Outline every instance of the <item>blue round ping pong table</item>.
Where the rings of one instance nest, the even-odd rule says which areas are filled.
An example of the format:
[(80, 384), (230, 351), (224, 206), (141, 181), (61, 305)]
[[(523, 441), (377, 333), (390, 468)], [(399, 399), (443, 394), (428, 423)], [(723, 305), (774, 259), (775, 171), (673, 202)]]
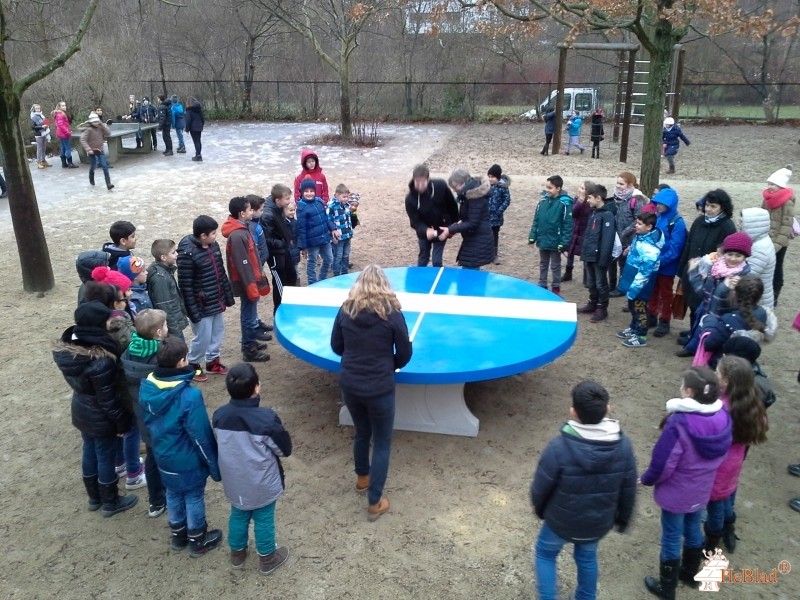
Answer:
[[(536, 368), (555, 360), (573, 345), (577, 330), (576, 306), (537, 285), (505, 275), (458, 268), (398, 267), (386, 269), (386, 273), (400, 301), (413, 345), (413, 356), (409, 364), (397, 373), (396, 429), (471, 436), (477, 436), (479, 423), (464, 402), (463, 389), (465, 383), (505, 377)], [(352, 273), (318, 282), (309, 287), (284, 287), (282, 302), (275, 316), (275, 337), (289, 352), (313, 365), (334, 372), (339, 371), (340, 359), (330, 348), (330, 336), (334, 319), (358, 273)], [(340, 414), (340, 424), (353, 424), (344, 406)]]

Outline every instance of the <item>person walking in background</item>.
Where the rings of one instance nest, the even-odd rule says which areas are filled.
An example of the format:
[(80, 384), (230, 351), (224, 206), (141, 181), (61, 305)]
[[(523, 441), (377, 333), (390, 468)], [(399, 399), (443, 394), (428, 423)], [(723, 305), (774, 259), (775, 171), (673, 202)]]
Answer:
[(686, 146), (690, 145), (690, 141), (683, 133), (680, 127), (672, 117), (668, 117), (663, 120), (662, 143), (662, 154), (666, 157), (669, 167), (667, 174), (675, 174), (675, 164), (674, 159), (678, 152), (680, 145), (680, 141), (683, 141)]
[(545, 143), (541, 152), (542, 155), (547, 156), (549, 153), (549, 147), (552, 141), (555, 130), (555, 110), (550, 110), (544, 114), (544, 123)]
[(173, 116), (172, 111), (171, 100), (161, 93), (158, 97), (160, 103), (158, 109), (158, 128), (162, 133), (162, 139), (165, 145), (165, 150), (162, 154), (165, 156), (173, 156), (173, 146), (171, 136), (171, 131)]
[(604, 140), (603, 115), (603, 108), (597, 108), (594, 112), (591, 118), (591, 124), (590, 139), (592, 143), (592, 158), (600, 159), (600, 142)]
[[(400, 309), (400, 304), (383, 270), (375, 264), (366, 267), (357, 278), (335, 319), (331, 335), (331, 349), (342, 358), (339, 380), (343, 400), (349, 411), (355, 427), (353, 449), (356, 477), (356, 492), (368, 494), (367, 519), (372, 522), (389, 510), (390, 503), (383, 493), (389, 465), (395, 408), (395, 372), (408, 364), (412, 356), (412, 347), (405, 319)], [(370, 462), (370, 444), (372, 444), (372, 456)]]
[(563, 282), (572, 281), (575, 255), (581, 256), (584, 235), (592, 208), (586, 201), (587, 190), (595, 186), (592, 182), (587, 180), (583, 182), (579, 188), (578, 193), (572, 198), (572, 233), (567, 251), (567, 260), (565, 272), (561, 280)]
[(173, 94), (171, 98), (172, 127), (175, 129), (178, 140), (178, 144), (177, 153), (186, 153), (183, 134), (186, 126), (185, 111), (183, 104), (179, 100), (178, 96)]
[(185, 130), (190, 133), (195, 149), (195, 155), (191, 160), (197, 162), (202, 162), (202, 149), (201, 136), (204, 128), (205, 118), (201, 104), (195, 97), (190, 97), (185, 119)]
[(37, 150), (36, 154), (37, 166), (40, 170), (51, 166), (46, 160), (47, 138), (49, 134), (49, 128), (42, 112), (40, 104), (33, 104), (31, 108), (30, 115), (31, 127), (33, 131)]
[(60, 156), (62, 164), (62, 168), (78, 168), (78, 166), (73, 164), (72, 151), (70, 143), (71, 135), (71, 131), (70, 120), (66, 112), (67, 108), (66, 102), (61, 101), (51, 114), (51, 118), (56, 128), (56, 136), (59, 140), (60, 144)]
[(776, 257), (774, 276), (773, 280), (774, 306), (777, 306), (779, 297), (784, 283), (783, 268), (784, 261), (789, 242), (797, 234), (794, 230), (795, 200), (793, 189), (789, 187), (789, 180), (792, 174), (792, 165), (788, 165), (769, 176), (767, 188), (762, 192), (763, 200), (762, 207), (769, 211), (770, 217), (770, 226), (769, 235), (775, 247)]
[(575, 110), (568, 120), (566, 125), (566, 129), (568, 134), (568, 140), (565, 152), (566, 156), (570, 154), (570, 150), (572, 146), (580, 150), (582, 155), (585, 151), (585, 147), (581, 145), (580, 140), (583, 117), (581, 116), (579, 111)]
[(89, 184), (95, 186), (95, 170), (96, 166), (102, 168), (107, 188), (110, 192), (115, 186), (111, 182), (110, 178), (108, 161), (103, 151), (103, 143), (111, 134), (110, 129), (104, 124), (96, 113), (91, 113), (87, 122), (80, 126), (81, 131), (80, 142), (87, 154), (90, 162), (89, 169)]

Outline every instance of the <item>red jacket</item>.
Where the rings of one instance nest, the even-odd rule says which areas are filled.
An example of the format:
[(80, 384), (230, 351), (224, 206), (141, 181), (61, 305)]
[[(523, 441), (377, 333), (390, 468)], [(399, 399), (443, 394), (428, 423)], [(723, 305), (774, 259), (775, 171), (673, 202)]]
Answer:
[(222, 235), (227, 238), (226, 257), (228, 272), (234, 295), (245, 296), (252, 301), (258, 300), (260, 296), (268, 295), (270, 291), (270, 286), (261, 269), (256, 247), (252, 236), (247, 226), (233, 216), (229, 216), (221, 228)]
[[(327, 181), (322, 171), (317, 154), (312, 149), (304, 149), (301, 154), (301, 171), (295, 179), (294, 184), (294, 194), (295, 200), (299, 201), (301, 197), (300, 186), (303, 180), (308, 177), (314, 180), (317, 187), (316, 192), (316, 196), (322, 199), (323, 203), (327, 206), (329, 199), (329, 194)], [(305, 160), (310, 157), (316, 159), (316, 166), (312, 171), (305, 168)]]

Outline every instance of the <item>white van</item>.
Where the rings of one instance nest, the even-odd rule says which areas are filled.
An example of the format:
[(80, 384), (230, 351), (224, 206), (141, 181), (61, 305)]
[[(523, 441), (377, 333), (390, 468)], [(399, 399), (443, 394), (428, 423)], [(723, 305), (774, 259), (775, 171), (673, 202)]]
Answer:
[[(597, 88), (565, 88), (564, 92), (565, 96), (564, 100), (562, 118), (566, 119), (577, 109), (582, 116), (586, 117), (592, 114), (599, 105)], [(548, 98), (541, 102), (538, 107), (530, 110), (524, 113), (520, 116), (531, 120), (541, 118), (548, 112), (555, 109), (558, 90), (552, 90)]]

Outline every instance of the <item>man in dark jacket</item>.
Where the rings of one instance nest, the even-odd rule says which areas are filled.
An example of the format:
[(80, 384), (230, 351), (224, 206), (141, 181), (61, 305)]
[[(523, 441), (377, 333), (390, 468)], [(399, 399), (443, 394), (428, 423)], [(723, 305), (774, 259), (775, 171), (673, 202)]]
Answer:
[(489, 195), (491, 186), (488, 181), (470, 177), (469, 173), (464, 169), (459, 168), (453, 171), (448, 182), (458, 195), (459, 209), (458, 222), (442, 227), (441, 240), (459, 233), (462, 237), (462, 244), (456, 258), (457, 263), (464, 268), (473, 269), (478, 269), (494, 260), (494, 240), (489, 219)]
[(277, 184), (272, 188), (270, 196), (266, 199), (261, 219), (261, 223), (266, 237), (269, 254), (269, 266), (273, 276), (273, 311), (276, 312), (281, 303), (283, 287), (297, 285), (297, 272), (289, 250), (293, 236), (290, 225), (284, 214), (284, 210), (293, 200), (292, 191), (289, 187), (282, 184)]
[(609, 208), (606, 199), (607, 189), (601, 185), (596, 185), (586, 190), (586, 203), (592, 210), (584, 233), (581, 250), (581, 259), (584, 263), (584, 271), (586, 275), (586, 286), (589, 290), (589, 300), (587, 304), (576, 311), (581, 314), (592, 314), (590, 321), (595, 324), (608, 318), (609, 292), (608, 269), (611, 262), (616, 233), (615, 217)]
[(158, 97), (160, 103), (158, 109), (158, 128), (162, 133), (162, 138), (165, 145), (165, 150), (162, 155), (169, 156), (173, 156), (171, 133), (172, 122), (173, 118), (172, 113), (172, 101), (163, 94)]
[(115, 463), (118, 434), (126, 433), (131, 427), (132, 415), (124, 409), (117, 392), (117, 344), (108, 333), (106, 325), (111, 316), (111, 310), (99, 301), (82, 303), (75, 311), (75, 325), (65, 331), (53, 350), (54, 361), (73, 391), (71, 407), (72, 424), (80, 431), (83, 439), (82, 471), (84, 484), (89, 498), (88, 509), (92, 512), (102, 508), (103, 517), (109, 517), (133, 507), (139, 499), (134, 495), (119, 496)]
[(569, 421), (562, 427), (560, 436), (551, 440), (541, 456), (530, 490), (534, 512), (543, 522), (535, 547), (535, 568), (539, 597), (553, 598), (557, 596), (556, 562), (563, 545), (569, 542), (575, 544), (574, 555), (578, 572), (576, 597), (595, 597), (598, 576), (597, 553), (599, 541), (616, 525), (621, 533), (626, 529), (633, 512), (637, 481), (636, 465), (632, 445), (622, 432), (618, 421), (606, 418), (609, 396), (602, 386), (592, 381), (583, 381), (573, 388)]
[(186, 115), (185, 130), (190, 133), (195, 149), (195, 155), (191, 160), (197, 162), (202, 162), (202, 147), (201, 138), (205, 120), (204, 114), (200, 102), (193, 98), (190, 98), (187, 107)]
[(453, 195), (446, 182), (440, 179), (430, 179), (429, 169), (424, 165), (419, 165), (414, 168), (405, 203), (406, 211), (409, 217), (411, 228), (415, 230), (418, 238), (419, 248), (417, 266), (427, 266), (430, 261), (434, 267), (441, 267), (446, 236), (441, 237), (443, 227), (447, 227), (458, 220), (458, 208)]
[(188, 358), (191, 366), (196, 370), (195, 381), (207, 381), (207, 375), (200, 369), (200, 364), (205, 356), (207, 371), (213, 374), (227, 375), (227, 368), (220, 362), (220, 350), (224, 332), (224, 323), (222, 315), (226, 308), (234, 305), (234, 298), (230, 283), (225, 272), (221, 252), (216, 240), (218, 224), (211, 216), (201, 215), (193, 221), (193, 234), (184, 237), (178, 244), (178, 285), (181, 292), (194, 336), (191, 342)]
[(556, 113), (555, 110), (550, 110), (544, 114), (544, 130), (546, 141), (540, 154), (547, 156), (549, 153), (549, 147), (552, 141), (555, 130), (555, 117)]
[[(145, 124), (156, 123), (158, 122), (158, 115), (155, 108), (147, 96), (144, 96), (136, 114), (135, 120)], [(152, 144), (153, 150), (157, 150), (157, 136), (156, 129), (150, 129), (149, 132), (152, 138)]]

